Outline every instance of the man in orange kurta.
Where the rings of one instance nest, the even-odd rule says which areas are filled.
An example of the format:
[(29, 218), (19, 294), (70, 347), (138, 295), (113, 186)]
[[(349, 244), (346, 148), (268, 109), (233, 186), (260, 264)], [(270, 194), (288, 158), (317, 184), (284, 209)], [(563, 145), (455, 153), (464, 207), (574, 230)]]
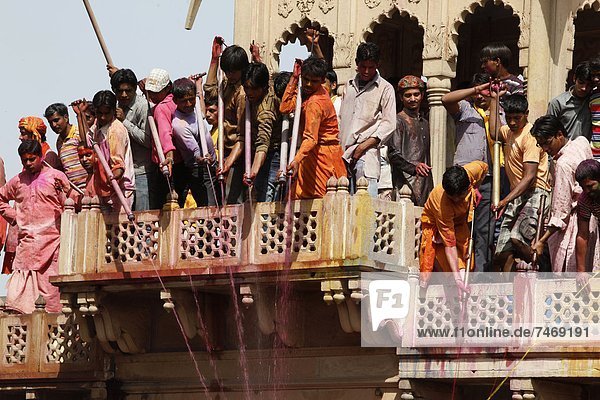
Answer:
[(421, 286), (426, 286), (435, 263), (442, 272), (452, 272), (458, 287), (464, 290), (466, 289), (460, 271), (466, 269), (468, 248), (470, 234), (469, 227), (477, 201), (477, 194), (476, 189), (486, 176), (488, 169), (487, 164), (481, 161), (474, 161), (463, 166), (453, 166), (446, 171), (443, 177), (442, 184), (435, 187), (426, 201), (421, 219), (422, 227), (422, 235), (420, 253)]
[(281, 113), (286, 114), (294, 112), (298, 89), (299, 76), (302, 75), (302, 103), (299, 132), (302, 132), (302, 143), (295, 157), (289, 165), (288, 170), (296, 176), (295, 184), (291, 186), (292, 199), (305, 199), (322, 198), (326, 192), (326, 185), (329, 178), (333, 176), (339, 178), (346, 175), (346, 169), (342, 158), (343, 152), (340, 145), (337, 115), (328, 93), (323, 86), (328, 66), (324, 60), (313, 57), (309, 58), (303, 62), (297, 60), (294, 66), (294, 72), (283, 96), (280, 108)]

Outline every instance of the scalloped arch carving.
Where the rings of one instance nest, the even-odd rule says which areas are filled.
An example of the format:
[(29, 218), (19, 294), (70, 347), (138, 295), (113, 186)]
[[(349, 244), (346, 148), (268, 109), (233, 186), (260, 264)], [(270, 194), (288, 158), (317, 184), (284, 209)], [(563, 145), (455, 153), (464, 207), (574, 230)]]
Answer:
[(451, 26), (451, 31), (449, 35), (447, 54), (447, 59), (451, 61), (455, 61), (458, 54), (458, 50), (457, 45), (459, 36), (458, 31), (461, 25), (465, 23), (468, 16), (476, 13), (477, 9), (491, 2), (496, 6), (500, 5), (506, 9), (510, 10), (513, 16), (519, 18), (519, 37), (518, 44), (520, 49), (529, 47), (530, 20), (529, 11), (523, 12), (518, 8), (514, 6), (507, 0), (479, 0), (471, 3), (469, 6), (462, 10), (459, 16), (455, 18)]
[(494, 5), (502, 5), (506, 9), (510, 9), (514, 16), (516, 16), (522, 23), (522, 19), (520, 14), (520, 10), (512, 6), (509, 1), (505, 0), (479, 0), (473, 2), (467, 7), (462, 11), (458, 17), (454, 19), (452, 26), (453, 27), (452, 32), (452, 37), (458, 36), (458, 30), (461, 25), (465, 23), (467, 16), (475, 13), (478, 8), (483, 7), (488, 3), (492, 1)]
[(389, 10), (385, 12), (380, 14), (375, 18), (371, 22), (363, 32), (362, 31), (361, 40), (366, 41), (368, 35), (373, 34), (375, 27), (383, 23), (387, 19), (392, 19), (395, 13), (399, 12), (401, 17), (407, 17), (417, 22), (418, 26), (425, 30), (425, 25), (419, 18), (416, 14), (412, 13), (410, 10), (402, 9), (395, 5), (393, 5)]
[(583, 11), (588, 9), (592, 9), (595, 11), (600, 11), (600, 0), (584, 0), (581, 4), (577, 5), (573, 8), (572, 13), (573, 17), (576, 18), (579, 11)]
[(282, 47), (287, 44), (291, 42), (291, 39), (297, 40), (296, 31), (309, 24), (319, 29), (325, 29), (329, 37), (333, 38), (331, 31), (328, 27), (317, 18), (309, 18), (305, 16), (298, 21), (291, 23), (278, 37), (275, 42), (272, 49), (273, 58), (278, 64), (280, 60), (279, 61), (279, 56), (281, 52)]

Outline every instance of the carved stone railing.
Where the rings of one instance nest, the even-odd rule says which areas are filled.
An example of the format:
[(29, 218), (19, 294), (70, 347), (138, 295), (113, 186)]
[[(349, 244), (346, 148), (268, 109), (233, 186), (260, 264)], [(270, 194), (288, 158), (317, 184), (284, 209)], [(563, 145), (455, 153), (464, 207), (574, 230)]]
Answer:
[(2, 358), (0, 362), (0, 380), (19, 379), (42, 379), (55, 378), (59, 376), (63, 379), (80, 379), (93, 380), (98, 371), (102, 371), (102, 361), (94, 340), (88, 337), (74, 321), (74, 317), (60, 314), (49, 314), (43, 311), (43, 307), (30, 314), (19, 315), (7, 314), (0, 311), (0, 347), (2, 354)]
[[(522, 348), (534, 345), (538, 351), (555, 351), (557, 347), (568, 347), (575, 339), (572, 332), (568, 332), (569, 327), (589, 330), (578, 335), (579, 348), (584, 345), (597, 346), (600, 338), (600, 281), (594, 279), (590, 281), (591, 292), (587, 295), (577, 287), (574, 277), (553, 277), (549, 274), (539, 275), (534, 272), (517, 272), (507, 283), (475, 283), (470, 285), (471, 293), (465, 301), (459, 298), (456, 289), (453, 285), (431, 285), (425, 290), (419, 290), (418, 276), (412, 275), (408, 278), (411, 288), (410, 311), (403, 328), (402, 346), (407, 347), (491, 347)], [(540, 329), (548, 328), (551, 332), (537, 334), (533, 337), (497, 337), (491, 338), (486, 334), (481, 333), (481, 337), (418, 337), (417, 329), (433, 329), (455, 331), (456, 327), (466, 329), (510, 329), (510, 333), (519, 328)], [(557, 332), (562, 327), (568, 329), (564, 335)], [(461, 315), (461, 309), (466, 303), (466, 312)], [(574, 338), (570, 343), (566, 341), (570, 337)], [(583, 337), (590, 338), (587, 344)]]
[(368, 267), (379, 270), (404, 271), (415, 264), (415, 222), (417, 210), (408, 198), (395, 202), (373, 199), (367, 194), (365, 182), (360, 181), (356, 195), (349, 195), (347, 178), (337, 181), (333, 177), (328, 183), (328, 191), (323, 199), (301, 200), (288, 203), (258, 203), (189, 209), (179, 209), (169, 204), (162, 210), (135, 213), (135, 222), (129, 222), (125, 215), (102, 214), (96, 201), (85, 197), (81, 212), (76, 213), (72, 203), (67, 204), (62, 220), (59, 282), (95, 280), (101, 274), (103, 279), (118, 279), (125, 275), (135, 278), (155, 276), (157, 271), (166, 276), (180, 274), (184, 271), (197, 275), (225, 273), (230, 266), (237, 272), (256, 272), (282, 269), (287, 265), (291, 270), (351, 267)]

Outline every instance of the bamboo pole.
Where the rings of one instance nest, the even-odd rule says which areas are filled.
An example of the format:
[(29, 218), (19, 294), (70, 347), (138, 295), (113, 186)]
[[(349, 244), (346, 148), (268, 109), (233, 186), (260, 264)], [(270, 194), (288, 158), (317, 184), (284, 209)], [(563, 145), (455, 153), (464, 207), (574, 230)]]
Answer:
[(289, 148), (289, 138), (290, 124), (288, 115), (284, 115), (282, 118), (282, 130), (281, 134), (280, 157), (280, 168), (279, 183), (284, 185), (285, 181), (285, 171), (288, 164)]
[(100, 45), (106, 61), (110, 65), (114, 65), (101, 31), (96, 19), (94, 13), (88, 0), (83, 0), (83, 2), (89, 18), (92, 24), (95, 33)]
[[(204, 99), (203, 94), (201, 89), (197, 94), (196, 99), (195, 108), (198, 131), (203, 158), (209, 155), (208, 149), (208, 145), (206, 139), (207, 130), (204, 121), (206, 117), (203, 105)], [(206, 75), (204, 73), (198, 75), (199, 86), (202, 87), (202, 76)]]
[(187, 16), (186, 15), (185, 28), (187, 30), (191, 30), (193, 26), (195, 20), (200, 6), (202, 1), (203, 0), (190, 0)]
[(162, 146), (160, 140), (156, 123), (155, 119), (152, 115), (148, 115), (148, 121), (150, 128), (151, 134), (156, 148), (159, 162), (161, 166), (162, 164), (161, 171), (166, 178), (169, 179), (169, 171), (168, 166), (164, 165), (165, 158)]
[(295, 158), (298, 140), (299, 130), (301, 111), (302, 99), (301, 95), (302, 79), (300, 76), (298, 79), (298, 85), (294, 117), (291, 142), (290, 147), (290, 153), (289, 157), (288, 164), (292, 162)]
[[(218, 166), (221, 171), (223, 169), (224, 159), (224, 107), (223, 90), (222, 86), (223, 82), (223, 72), (220, 66), (220, 57), (219, 62), (217, 73), (218, 99)], [(224, 181), (224, 177), (222, 173), (219, 173), (218, 178), (220, 181)]]
[[(78, 193), (83, 196), (84, 194), (84, 192), (74, 184), (71, 180), (67, 178), (68, 181), (72, 189), (76, 191)], [(48, 162), (44, 160), (43, 163), (46, 166), (50, 168), (54, 169)]]
[(245, 153), (244, 151), (245, 173), (246, 179), (249, 180), (251, 172), (251, 108), (249, 99), (246, 95), (245, 102), (245, 118), (244, 147)]
[(116, 194), (127, 216), (130, 221), (134, 221), (135, 217), (131, 210), (123, 193), (116, 179), (113, 174), (107, 161), (97, 143), (92, 141), (92, 146), (102, 166), (105, 171)]

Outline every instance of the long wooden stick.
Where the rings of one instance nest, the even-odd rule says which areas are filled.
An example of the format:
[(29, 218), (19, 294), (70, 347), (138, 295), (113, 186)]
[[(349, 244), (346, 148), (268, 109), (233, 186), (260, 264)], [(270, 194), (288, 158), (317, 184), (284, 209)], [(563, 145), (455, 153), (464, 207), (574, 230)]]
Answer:
[[(68, 181), (72, 189), (76, 191), (78, 193), (83, 196), (84, 194), (84, 192), (79, 188), (70, 180), (67, 178)], [(44, 160), (43, 163), (46, 166), (50, 168), (54, 169), (48, 162)]]
[(86, 9), (88, 16), (92, 24), (93, 28), (98, 40), (107, 63), (110, 65), (114, 65), (106, 44), (103, 37), (93, 11), (89, 2), (89, 0), (83, 0), (84, 5)]
[[(495, 124), (495, 132), (489, 132), (494, 134), (494, 139), (492, 163), (493, 170), (492, 173), (493, 178), (492, 185), (492, 196), (491, 201), (494, 207), (497, 207), (500, 201), (501, 171), (500, 159), (501, 157), (501, 144), (498, 133), (499, 129), (499, 90), (496, 97), (492, 98), (492, 102), (495, 102), (495, 114), (489, 118), (494, 118)], [(493, 89), (490, 84), (490, 91), (494, 90)]]
[(251, 136), (251, 107), (250, 102), (248, 97), (246, 95), (245, 102), (245, 119), (244, 146), (245, 154), (244, 152), (245, 162), (245, 176), (249, 179), (251, 172)]
[[(196, 95), (196, 101), (195, 105), (196, 119), (198, 129), (198, 133), (202, 152), (203, 157), (207, 157), (209, 155), (208, 148), (208, 144), (206, 138), (207, 134), (207, 130), (206, 126), (204, 122), (206, 118), (205, 110), (204, 105), (204, 95), (201, 89)], [(202, 73), (198, 75), (199, 86), (202, 87), (202, 77), (207, 74)]]
[(295, 107), (293, 126), (292, 131), (292, 135), (290, 147), (290, 153), (288, 163), (291, 163), (295, 158), (298, 140), (300, 120), (301, 118), (301, 110), (302, 100), (301, 95), (302, 79), (303, 78), (299, 77), (298, 82), (297, 95)]
[(135, 217), (131, 210), (127, 201), (105, 157), (102, 151), (97, 143), (92, 141), (92, 146), (100, 163), (105, 171), (110, 182), (127, 216), (130, 221), (134, 221)]
[[(220, 57), (219, 62), (217, 73), (218, 99), (218, 166), (221, 171), (223, 169), (224, 159), (224, 105), (223, 90), (222, 86), (223, 82), (223, 72), (220, 66)], [(222, 181), (225, 179), (222, 173), (218, 175), (218, 179)]]
[(197, 15), (202, 0), (190, 0), (189, 8), (188, 9), (188, 13), (186, 17), (185, 28), (187, 30), (191, 30)]
[(279, 184), (285, 184), (285, 171), (288, 164), (289, 148), (289, 138), (290, 124), (288, 115), (283, 115), (282, 120), (281, 145), (280, 143), (280, 169)]
[(465, 286), (468, 286), (469, 279), (469, 275), (473, 265), (473, 258), (474, 238), (475, 210), (475, 206), (473, 203), (473, 214), (470, 226), (470, 234), (468, 246), (467, 261), (465, 274), (464, 279)]
[(164, 165), (165, 158), (162, 146), (160, 140), (156, 123), (154, 118), (152, 115), (148, 115), (148, 122), (153, 140), (157, 151), (157, 155), (159, 160), (159, 164), (162, 165), (161, 170), (163, 174), (169, 180), (169, 171), (168, 166)]
[[(536, 232), (535, 236), (534, 243), (538, 242), (541, 236), (544, 229), (544, 225), (545, 209), (547, 195), (543, 194), (545, 195), (541, 195), (540, 202), (540, 206), (538, 210), (538, 216), (536, 228)], [(533, 251), (532, 260), (531, 265), (533, 270), (539, 270), (537, 265), (539, 260), (538, 259), (537, 252)]]

